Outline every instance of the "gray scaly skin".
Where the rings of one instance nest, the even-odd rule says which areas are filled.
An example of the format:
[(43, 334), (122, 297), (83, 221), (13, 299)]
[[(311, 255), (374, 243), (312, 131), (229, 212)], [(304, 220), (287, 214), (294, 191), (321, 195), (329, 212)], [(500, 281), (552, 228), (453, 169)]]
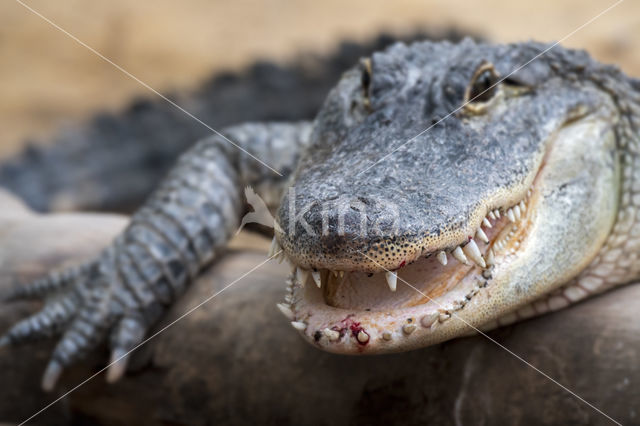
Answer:
[[(502, 45), (477, 44), (467, 39), (460, 44), (436, 43), (397, 44), (364, 60), (343, 75), (312, 124), (246, 125), (226, 130), (229, 137), (291, 179), (289, 192), (285, 181), (217, 137), (206, 139), (186, 154), (126, 230), (100, 258), (81, 268), (52, 275), (19, 291), (18, 296), (45, 297), (44, 310), (8, 331), (4, 342), (17, 342), (63, 331), (44, 378), (44, 387), (51, 388), (61, 371), (109, 335), (114, 357), (134, 346), (169, 305), (225, 245), (242, 212), (241, 188), (247, 184), (272, 200), (284, 192), (277, 216), (273, 252), (281, 250), (293, 267), (284, 303), (278, 306), (296, 329), (317, 348), (340, 353), (383, 353), (418, 348), (467, 334), (471, 326), (489, 328), (556, 309), (640, 277), (640, 227), (634, 227), (640, 198), (640, 146), (637, 133), (640, 120), (640, 84), (614, 68), (594, 62), (583, 52), (554, 48), (501, 82), (503, 77), (547, 48), (537, 43)], [(110, 379), (120, 377), (123, 367), (112, 367)]]
[[(1, 340), (0, 344), (16, 343), (62, 333), (62, 337), (55, 349), (43, 379), (43, 387), (51, 390), (63, 368), (82, 357), (108, 336), (113, 360), (118, 359), (143, 340), (148, 329), (183, 292), (188, 284), (218, 255), (235, 232), (244, 209), (241, 190), (245, 185), (281, 192), (286, 180), (267, 169), (258, 167), (249, 154), (240, 151), (217, 135), (201, 141), (181, 157), (169, 175), (139, 211), (134, 214), (128, 227), (94, 262), (59, 273), (55, 272), (27, 286), (16, 289), (9, 299), (44, 298), (46, 304), (41, 311), (13, 326)], [(250, 153), (290, 175), (301, 148), (308, 140), (310, 123), (301, 122), (294, 124), (246, 124), (226, 129), (225, 134)], [(109, 380), (115, 380), (123, 373), (124, 363), (119, 363), (109, 371)], [(269, 193), (265, 189), (264, 198), (268, 199)]]

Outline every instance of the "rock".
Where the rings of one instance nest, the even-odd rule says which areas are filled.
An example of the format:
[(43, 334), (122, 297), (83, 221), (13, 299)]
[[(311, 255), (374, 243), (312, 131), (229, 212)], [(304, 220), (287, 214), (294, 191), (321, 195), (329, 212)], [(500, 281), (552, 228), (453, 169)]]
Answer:
[[(321, 352), (303, 341), (274, 306), (283, 298), (287, 267), (272, 261), (223, 290), (266, 257), (263, 251), (238, 243), (189, 289), (156, 330), (169, 327), (135, 353), (128, 376), (115, 385), (107, 385), (101, 373), (31, 420), (36, 424), (276, 424), (280, 425), (399, 424), (610, 424), (607, 418), (543, 375), (541, 371), (622, 424), (638, 423), (640, 392), (640, 323), (634, 301), (640, 299), (640, 285), (629, 285), (562, 311), (491, 332), (488, 337), (474, 336), (407, 353), (365, 357), (343, 356)], [(10, 232), (6, 231), (6, 212), (0, 212), (0, 243), (2, 287), (9, 285), (5, 277), (18, 278), (40, 274), (51, 266), (98, 251), (127, 221), (123, 216), (87, 215), (34, 216), (23, 210), (24, 221), (14, 219)], [(0, 368), (3, 385), (0, 389), (0, 421), (19, 423), (100, 370), (107, 360), (107, 348), (102, 348), (89, 360), (65, 373), (54, 394), (43, 394), (38, 384), (53, 342), (44, 342), (0, 350)], [(35, 307), (28, 303), (1, 306), (0, 325), (3, 329)], [(202, 303), (200, 307), (184, 317), (184, 313)]]

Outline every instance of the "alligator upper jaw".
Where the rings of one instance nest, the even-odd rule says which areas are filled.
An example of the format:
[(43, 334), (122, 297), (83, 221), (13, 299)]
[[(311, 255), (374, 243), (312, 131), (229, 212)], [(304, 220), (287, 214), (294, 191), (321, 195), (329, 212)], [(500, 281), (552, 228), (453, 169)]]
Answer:
[[(306, 270), (289, 260), (292, 268), (284, 303), (278, 305), (279, 309), (292, 321), (292, 325), (306, 336), (312, 343), (332, 352), (341, 353), (373, 353), (405, 350), (406, 337), (426, 330), (431, 331), (442, 326), (467, 305), (475, 301), (476, 297), (487, 284), (496, 264), (516, 254), (526, 239), (528, 226), (535, 216), (535, 190), (529, 190), (523, 199), (512, 206), (490, 210), (476, 234), (460, 246), (445, 248), (428, 254), (394, 271), (385, 270), (381, 265), (378, 273), (354, 271)], [(274, 238), (273, 253), (280, 248)]]

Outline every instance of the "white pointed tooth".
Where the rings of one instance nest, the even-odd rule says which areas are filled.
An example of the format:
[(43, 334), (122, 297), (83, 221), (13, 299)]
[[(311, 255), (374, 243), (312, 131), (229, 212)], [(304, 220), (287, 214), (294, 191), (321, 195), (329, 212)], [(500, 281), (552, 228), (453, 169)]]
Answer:
[(496, 218), (496, 217), (493, 211), (490, 211), (488, 214), (489, 218), (493, 220), (497, 219)]
[(508, 218), (512, 223), (516, 221), (516, 219), (514, 213), (512, 209), (508, 209), (506, 214)]
[(334, 271), (336, 270), (330, 272), (335, 276), (333, 277), (337, 277), (339, 276), (338, 271)]
[(292, 321), (291, 324), (296, 330), (303, 331), (307, 328), (307, 324), (303, 322), (297, 321)]
[(312, 277), (318, 288), (320, 288), (322, 287), (322, 283), (321, 276), (320, 272), (316, 270), (312, 270), (311, 273)]
[(278, 303), (276, 306), (285, 317), (291, 322), (294, 318), (294, 314), (290, 307), (287, 305), (282, 303)]
[(513, 207), (513, 211), (515, 216), (517, 220), (520, 220), (521, 218), (521, 212), (519, 206), (520, 205), (517, 205)]
[(494, 214), (498, 220), (501, 216), (499, 209), (495, 209), (497, 210), (494, 210)]
[(461, 263), (468, 265), (469, 263), (467, 259), (460, 246), (458, 246), (452, 253), (452, 254), (456, 260), (457, 260)]
[(463, 250), (464, 250), (465, 254), (479, 266), (486, 269), (486, 264), (477, 245), (472, 238), (465, 246)]
[(369, 341), (369, 335), (364, 331), (362, 330), (361, 329), (357, 335), (357, 338), (358, 342), (363, 343), (363, 344)]
[(446, 253), (444, 251), (440, 251), (437, 256), (438, 261), (444, 266), (445, 265), (447, 265), (447, 261), (448, 262)]
[(338, 331), (327, 328), (326, 327), (323, 331), (323, 333), (327, 338), (327, 339), (331, 341), (335, 341), (339, 339), (340, 335), (340, 334)]
[(493, 249), (489, 249), (488, 253), (485, 260), (486, 260), (486, 262), (487, 266), (491, 266), (495, 264), (495, 257)]
[(485, 233), (483, 232), (481, 228), (478, 228), (476, 233), (476, 237), (485, 243), (489, 243), (489, 240)]
[(415, 324), (405, 324), (402, 328), (403, 332), (407, 335), (409, 335), (415, 331), (417, 327)]
[(524, 200), (520, 201), (519, 206), (522, 213), (523, 211), (523, 214), (526, 210), (526, 203), (525, 205)]
[(490, 222), (487, 218), (484, 218), (482, 224), (487, 228), (492, 228), (492, 226)]
[(309, 272), (309, 271), (304, 269), (300, 267), (298, 267), (296, 273), (296, 278), (299, 284), (303, 286), (305, 285), (308, 278)]
[(339, 274), (341, 278), (344, 277), (344, 271), (339, 271)]
[(532, 191), (530, 188), (527, 192), (527, 198), (528, 198), (532, 195)]
[(274, 236), (272, 240), (270, 248), (268, 254), (269, 257), (271, 257), (275, 254), (279, 252), (281, 249), (281, 248), (275, 236)]
[(385, 273), (385, 277), (388, 284), (389, 288), (392, 292), (396, 292), (397, 282), (397, 276), (396, 272), (388, 271)]

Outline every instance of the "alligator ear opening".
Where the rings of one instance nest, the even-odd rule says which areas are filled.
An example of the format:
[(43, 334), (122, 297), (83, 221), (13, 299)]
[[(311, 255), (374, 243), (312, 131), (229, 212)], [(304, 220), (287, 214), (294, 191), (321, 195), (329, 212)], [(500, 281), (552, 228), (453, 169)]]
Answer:
[(484, 61), (476, 70), (472, 76), (468, 85), (465, 91), (464, 102), (464, 109), (470, 112), (481, 112), (495, 96), (498, 90), (498, 85), (500, 82), (500, 78), (494, 67), (490, 62)]

